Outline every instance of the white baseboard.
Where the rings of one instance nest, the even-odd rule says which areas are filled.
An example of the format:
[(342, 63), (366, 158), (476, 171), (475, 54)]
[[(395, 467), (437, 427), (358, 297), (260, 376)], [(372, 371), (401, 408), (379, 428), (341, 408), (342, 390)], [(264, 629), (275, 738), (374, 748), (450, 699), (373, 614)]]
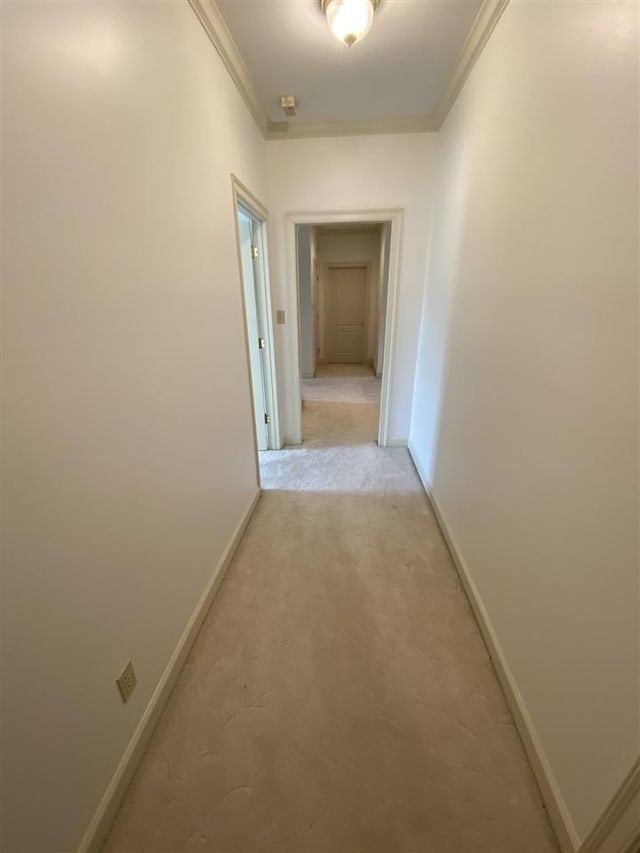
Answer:
[(399, 439), (395, 439), (388, 439), (387, 444), (384, 446), (391, 447), (407, 447), (407, 438)]
[(603, 814), (581, 846), (580, 853), (637, 853), (640, 849), (640, 759), (637, 759)]
[(468, 567), (456, 543), (450, 527), (431, 489), (431, 485), (421, 465), (413, 443), (409, 440), (408, 449), (433, 510), (481, 632), (540, 790), (543, 800), (563, 853), (576, 853), (580, 848), (580, 840), (543, 748), (491, 621)]
[(190, 618), (161, 678), (155, 690), (78, 848), (77, 853), (98, 853), (106, 837), (139, 762), (196, 638), (256, 507), (261, 493), (258, 489), (233, 534)]

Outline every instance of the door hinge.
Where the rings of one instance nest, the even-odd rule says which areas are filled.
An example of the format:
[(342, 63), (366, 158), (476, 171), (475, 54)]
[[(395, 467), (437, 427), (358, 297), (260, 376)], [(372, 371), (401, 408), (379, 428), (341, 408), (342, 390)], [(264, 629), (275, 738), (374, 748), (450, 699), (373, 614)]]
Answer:
[(257, 259), (259, 256), (259, 251), (257, 246), (252, 245), (251, 248), (251, 255), (253, 259)]
[(271, 420), (270, 415), (265, 413), (264, 417), (264, 421), (266, 425), (270, 424)]
[(265, 339), (261, 337), (259, 337), (258, 340), (258, 348), (262, 350), (263, 349), (265, 348)]

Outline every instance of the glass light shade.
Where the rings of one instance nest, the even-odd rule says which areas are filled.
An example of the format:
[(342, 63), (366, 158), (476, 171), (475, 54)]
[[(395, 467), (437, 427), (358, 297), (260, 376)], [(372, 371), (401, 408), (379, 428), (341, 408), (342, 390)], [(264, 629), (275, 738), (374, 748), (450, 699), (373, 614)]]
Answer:
[(374, 4), (369, 0), (328, 0), (325, 10), (329, 25), (333, 33), (338, 40), (342, 41), (350, 47), (365, 36), (371, 27), (374, 15)]

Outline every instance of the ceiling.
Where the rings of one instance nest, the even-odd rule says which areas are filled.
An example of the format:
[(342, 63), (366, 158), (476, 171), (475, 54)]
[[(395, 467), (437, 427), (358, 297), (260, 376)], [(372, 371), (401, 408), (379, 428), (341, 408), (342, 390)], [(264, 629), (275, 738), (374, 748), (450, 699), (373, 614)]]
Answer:
[(459, 59), (482, 4), (482, 0), (381, 0), (371, 30), (363, 41), (350, 48), (337, 41), (330, 31), (318, 0), (217, 0), (217, 5), (246, 65), (262, 108), (271, 122), (283, 122), (285, 118), (278, 103), (282, 94), (295, 94), (298, 104), (297, 116), (289, 120), (291, 124), (400, 119), (432, 115), (436, 112), (455, 74)]
[[(265, 138), (270, 139), (435, 131), (440, 128), (506, 6), (510, 0), (381, 0), (369, 35), (350, 49), (332, 37), (318, 0), (188, 0)], [(283, 94), (297, 97), (298, 115), (285, 120), (278, 101)]]

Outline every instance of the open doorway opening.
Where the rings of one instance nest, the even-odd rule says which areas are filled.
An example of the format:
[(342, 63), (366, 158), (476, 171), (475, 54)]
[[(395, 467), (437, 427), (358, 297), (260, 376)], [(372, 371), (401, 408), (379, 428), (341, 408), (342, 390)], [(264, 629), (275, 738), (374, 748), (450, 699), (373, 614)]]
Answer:
[(278, 417), (277, 394), (268, 268), (266, 229), (267, 211), (260, 203), (234, 176), (232, 180), (239, 264), (241, 276), (247, 350), (250, 379), (256, 450), (260, 451), (280, 448), (281, 444)]
[[(385, 358), (391, 262), (392, 220), (371, 218), (362, 220), (298, 222), (295, 226), (296, 272), (296, 301), (298, 308), (298, 327), (300, 394), (301, 407), (308, 400), (342, 403), (364, 402), (376, 405), (376, 420), (369, 428), (367, 439), (385, 445), (388, 398), (383, 403), (381, 389)], [(307, 438), (301, 423), (301, 439)]]

